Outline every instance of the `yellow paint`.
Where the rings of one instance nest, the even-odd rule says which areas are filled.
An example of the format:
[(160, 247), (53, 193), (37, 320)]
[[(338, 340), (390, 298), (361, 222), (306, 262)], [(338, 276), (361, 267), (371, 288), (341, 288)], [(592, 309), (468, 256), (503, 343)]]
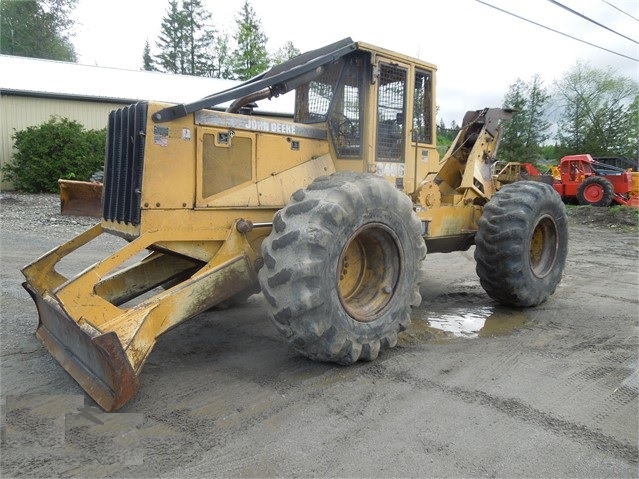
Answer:
[[(154, 113), (170, 105), (148, 103), (142, 182), (139, 226), (106, 220), (22, 269), (27, 281), (41, 297), (53, 296), (68, 317), (92, 336), (114, 331), (137, 375), (158, 337), (167, 330), (256, 283), (262, 241), (270, 231), (272, 218), (298, 189), (306, 187), (317, 177), (339, 171), (376, 172), (411, 196), (418, 215), (427, 227), (425, 239), (472, 237), (484, 204), (495, 191), (488, 166), (499, 141), (482, 128), (471, 148), (464, 139), (468, 131), (464, 128), (441, 162), (434, 143), (413, 142), (415, 77), (427, 72), (432, 76), (431, 98), (418, 103), (430, 109), (430, 137), (435, 140), (435, 65), (360, 42), (357, 49), (370, 53), (371, 64), (356, 87), (361, 93), (357, 101), (364, 105), (358, 123), (361, 133), (354, 151), (362, 151), (357, 159), (338, 158), (326, 122), (303, 124), (285, 120), (206, 110), (158, 125), (151, 120)], [(400, 68), (406, 76), (402, 113), (397, 115), (398, 144), (404, 144), (398, 161), (376, 161), (377, 113), (386, 107), (378, 104), (380, 62)], [(73, 278), (65, 278), (54, 270), (57, 263), (65, 256), (106, 232), (126, 238), (130, 243)], [(364, 267), (346, 274), (341, 293), (355, 311), (371, 303), (364, 287), (373, 280), (359, 281)], [(148, 250), (152, 255), (122, 271), (122, 265)], [(377, 252), (357, 256), (354, 245), (348, 255), (373, 263)], [(380, 265), (369, 270), (379, 273), (385, 269)], [(360, 302), (349, 302), (350, 297), (363, 298)], [(383, 306), (385, 296), (375, 298)], [(354, 64), (361, 65), (360, 56)]]

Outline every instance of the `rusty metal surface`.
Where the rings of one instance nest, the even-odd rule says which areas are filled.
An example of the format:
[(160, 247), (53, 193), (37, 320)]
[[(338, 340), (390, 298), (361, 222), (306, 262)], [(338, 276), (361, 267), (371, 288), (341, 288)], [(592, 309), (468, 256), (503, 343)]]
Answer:
[(60, 211), (62, 215), (69, 216), (77, 216), (102, 217), (102, 195), (103, 187), (102, 183), (67, 180), (58, 180), (60, 192)]
[(138, 389), (138, 380), (115, 333), (111, 333), (91, 335), (88, 331), (83, 330), (60, 306), (52, 297), (43, 297), (26, 282), (22, 284), (35, 302), (39, 315), (39, 323), (35, 334), (43, 343), (50, 353), (80, 385), (94, 401), (106, 411), (116, 410), (128, 401)]

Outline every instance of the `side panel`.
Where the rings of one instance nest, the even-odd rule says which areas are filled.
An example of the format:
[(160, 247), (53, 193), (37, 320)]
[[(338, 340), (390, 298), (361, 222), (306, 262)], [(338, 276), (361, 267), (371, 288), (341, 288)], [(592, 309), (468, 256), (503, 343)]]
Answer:
[[(196, 133), (194, 128), (192, 114), (181, 119), (165, 124), (157, 124), (151, 121), (147, 122), (141, 204), (142, 209), (159, 209), (192, 208), (195, 200), (195, 187), (194, 183), (195, 173), (196, 141)], [(156, 104), (149, 104), (149, 117), (164, 105)]]
[(255, 159), (256, 137), (254, 133), (217, 128), (207, 128), (197, 127), (197, 161), (195, 181), (196, 185), (196, 208), (202, 208), (216, 206), (233, 206), (237, 207), (258, 206), (259, 202), (255, 182)]
[(613, 186), (615, 193), (625, 194), (632, 191), (632, 181), (630, 175), (627, 173), (623, 173), (619, 175), (608, 175), (603, 177), (610, 181)]
[[(329, 151), (325, 128), (297, 124), (280, 120), (214, 112), (204, 112), (196, 115), (196, 122), (207, 126), (197, 126), (196, 195), (196, 208), (227, 207), (280, 207), (287, 203), (293, 192), (311, 182), (315, 177), (335, 170)], [(253, 131), (243, 130), (249, 126)]]
[(260, 206), (265, 206), (282, 207), (287, 204), (292, 194), (299, 189), (307, 186), (316, 178), (323, 175), (328, 175), (336, 171), (330, 153), (316, 158), (315, 158), (296, 167), (288, 169), (282, 172), (268, 177), (257, 184)]
[(288, 169), (297, 167), (302, 164), (311, 160), (327, 154), (329, 151), (328, 141), (322, 140), (312, 139), (286, 135), (277, 135), (261, 133), (257, 135), (257, 141), (258, 147), (256, 153), (257, 160), (256, 169), (256, 180), (261, 181), (265, 179), (276, 175)]

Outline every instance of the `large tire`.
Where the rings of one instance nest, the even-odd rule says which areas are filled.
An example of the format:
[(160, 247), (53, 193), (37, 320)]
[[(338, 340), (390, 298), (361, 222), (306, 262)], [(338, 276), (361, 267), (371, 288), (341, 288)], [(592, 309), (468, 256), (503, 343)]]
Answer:
[(599, 207), (607, 207), (612, 204), (614, 197), (614, 188), (611, 182), (605, 178), (597, 176), (592, 176), (585, 179), (579, 186), (576, 194), (579, 205), (589, 205)]
[(483, 288), (491, 298), (503, 304), (516, 307), (531, 307), (543, 303), (555, 290), (562, 277), (568, 248), (568, 231), (565, 207), (560, 198), (553, 188), (543, 183), (532, 181), (522, 181), (507, 185), (500, 189), (486, 205), (479, 221), (479, 229), (475, 239), (475, 250), (476, 270)]
[(275, 215), (272, 232), (262, 243), (264, 266), (259, 273), (259, 279), (274, 325), (297, 351), (314, 360), (350, 364), (360, 360), (374, 360), (381, 349), (395, 347), (397, 334), (409, 325), (411, 307), (420, 305), (419, 282), (426, 249), (421, 233), (421, 225), (407, 196), (396, 189), (385, 179), (373, 175), (344, 172), (318, 178), (306, 188), (294, 192), (288, 205)]

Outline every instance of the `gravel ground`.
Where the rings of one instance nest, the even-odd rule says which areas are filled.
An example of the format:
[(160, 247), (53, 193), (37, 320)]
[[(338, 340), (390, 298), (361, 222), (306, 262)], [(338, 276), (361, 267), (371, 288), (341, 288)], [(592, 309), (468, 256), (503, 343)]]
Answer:
[[(103, 414), (34, 337), (38, 314), (22, 286), (19, 268), (95, 223), (95, 218), (60, 217), (57, 195), (0, 194), (2, 287), (0, 376), (2, 417), (1, 476), (6, 477), (370, 477), (638, 478), (639, 384), (639, 241), (636, 211), (569, 207), (570, 239), (566, 271), (556, 293), (540, 307), (523, 310), (501, 307), (486, 297), (475, 274), (472, 251), (428, 256), (428, 276), (422, 287), (423, 304), (413, 312), (411, 327), (401, 335), (396, 348), (383, 352), (376, 361), (345, 367), (309, 361), (292, 351), (267, 320), (262, 295), (253, 295), (245, 306), (203, 313), (161, 336), (144, 368), (138, 394), (117, 413)], [(98, 261), (106, 252), (99, 247), (86, 252), (81, 260)]]
[(3, 227), (9, 224), (14, 228), (24, 232), (35, 231), (41, 232), (52, 231), (59, 232), (63, 235), (80, 233), (97, 222), (97, 218), (65, 216), (60, 215), (60, 200), (57, 194), (25, 194), (14, 192), (1, 192), (0, 197), (0, 217)]

